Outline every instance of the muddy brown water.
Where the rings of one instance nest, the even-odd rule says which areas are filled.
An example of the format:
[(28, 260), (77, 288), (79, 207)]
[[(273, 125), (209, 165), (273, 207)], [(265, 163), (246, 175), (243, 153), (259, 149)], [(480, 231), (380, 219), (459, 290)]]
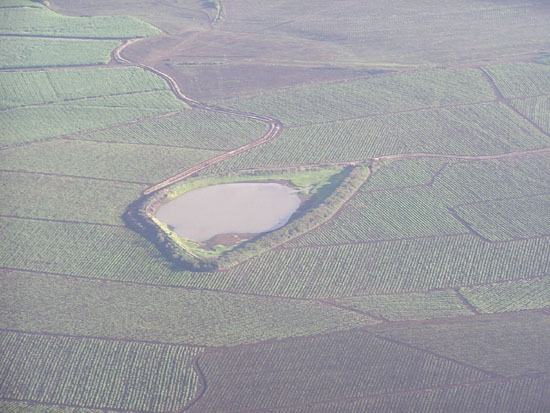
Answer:
[(200, 242), (204, 242), (217, 235), (222, 234), (234, 233), (238, 234), (267, 232), (281, 227), (287, 223), (289, 219), (300, 205), (300, 198), (294, 189), (278, 183), (233, 183), (214, 185), (196, 189), (185, 193), (160, 207), (155, 215), (157, 219), (171, 227), (181, 237)]

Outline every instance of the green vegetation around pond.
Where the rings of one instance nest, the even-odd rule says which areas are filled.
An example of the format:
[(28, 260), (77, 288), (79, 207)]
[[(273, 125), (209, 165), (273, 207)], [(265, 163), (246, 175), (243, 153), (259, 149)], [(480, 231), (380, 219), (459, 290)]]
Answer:
[[(126, 216), (127, 223), (147, 238), (155, 243), (167, 258), (174, 262), (177, 268), (205, 271), (228, 268), (262, 252), (273, 248), (314, 228), (334, 215), (338, 210), (364, 182), (368, 178), (370, 171), (365, 164), (342, 167), (308, 167), (267, 171), (254, 171), (218, 176), (210, 176), (195, 178), (154, 193), (139, 200), (128, 209)], [(242, 236), (235, 234), (222, 234), (222, 242), (217, 236), (202, 244), (179, 236), (169, 225), (158, 220), (155, 215), (159, 207), (191, 190), (213, 185), (245, 182), (283, 182), (294, 188), (301, 195), (301, 205), (284, 226), (264, 234), (246, 234)]]

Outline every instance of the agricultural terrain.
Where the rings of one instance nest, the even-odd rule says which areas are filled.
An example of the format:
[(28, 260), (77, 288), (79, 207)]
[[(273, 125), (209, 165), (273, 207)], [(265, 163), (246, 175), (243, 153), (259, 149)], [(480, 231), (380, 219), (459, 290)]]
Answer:
[[(0, 411), (49, 413), (180, 412), (407, 412), (550, 412), (550, 4), (544, 0), (298, 1), (192, 0), (0, 0)], [(176, 266), (149, 236), (137, 230), (130, 220), (132, 209), (147, 197), (204, 183), (228, 182), (235, 176), (287, 181), (322, 193), (281, 229), (252, 239), (214, 271), (192, 271)]]

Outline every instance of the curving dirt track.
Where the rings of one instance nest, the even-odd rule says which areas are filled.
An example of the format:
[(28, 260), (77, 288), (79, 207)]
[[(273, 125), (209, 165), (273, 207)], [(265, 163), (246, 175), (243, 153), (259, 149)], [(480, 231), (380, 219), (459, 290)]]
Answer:
[(167, 179), (143, 191), (144, 196), (184, 179), (205, 168), (233, 157), (252, 148), (268, 142), (274, 139), (279, 135), (282, 128), (282, 123), (278, 120), (270, 117), (252, 113), (241, 112), (218, 107), (205, 105), (185, 95), (181, 90), (177, 83), (171, 76), (145, 64), (132, 62), (121, 56), (121, 52), (129, 45), (135, 43), (142, 39), (130, 39), (113, 51), (112, 57), (117, 62), (121, 64), (127, 64), (137, 66), (161, 76), (167, 82), (177, 98), (192, 108), (221, 113), (245, 118), (263, 122), (268, 125), (268, 131), (260, 138), (247, 144), (202, 162)]

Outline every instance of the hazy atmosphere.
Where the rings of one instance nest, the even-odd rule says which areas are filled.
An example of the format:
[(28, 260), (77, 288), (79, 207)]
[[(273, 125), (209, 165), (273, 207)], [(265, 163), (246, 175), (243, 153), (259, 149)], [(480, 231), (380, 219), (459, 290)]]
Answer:
[(0, 412), (5, 413), (350, 412), (549, 413), (550, 409), (550, 2), (545, 0), (0, 0)]

